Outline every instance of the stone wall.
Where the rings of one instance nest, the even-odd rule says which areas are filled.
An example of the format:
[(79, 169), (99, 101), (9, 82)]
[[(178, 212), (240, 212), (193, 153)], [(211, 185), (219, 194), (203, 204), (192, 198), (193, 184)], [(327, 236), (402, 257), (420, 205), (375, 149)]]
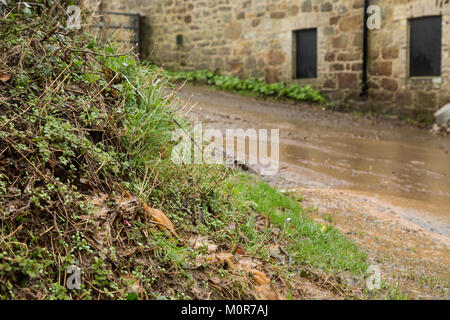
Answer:
[[(143, 17), (143, 37), (144, 55), (150, 57), (154, 62), (167, 68), (188, 70), (201, 69), (217, 70), (222, 73), (244, 77), (262, 78), (269, 82), (296, 82), (303, 85), (307, 84), (326, 93), (329, 97), (359, 107), (363, 105), (387, 112), (406, 113), (416, 116), (427, 116), (450, 100), (450, 62), (449, 55), (450, 33), (450, 0), (375, 0), (370, 3), (381, 6), (382, 18), (381, 29), (369, 31), (369, 94), (362, 105), (361, 99), (363, 24), (363, 0), (126, 0), (103, 0), (104, 9), (140, 13)], [(408, 77), (408, 18), (443, 14), (442, 77), (412, 79)], [(316, 79), (295, 79), (293, 31), (308, 28), (318, 28), (318, 75)]]

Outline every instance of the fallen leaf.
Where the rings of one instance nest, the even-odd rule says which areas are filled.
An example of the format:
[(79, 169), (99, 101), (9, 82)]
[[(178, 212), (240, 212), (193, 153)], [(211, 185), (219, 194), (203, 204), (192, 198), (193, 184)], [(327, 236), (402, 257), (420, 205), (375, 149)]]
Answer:
[(153, 218), (155, 222), (157, 222), (160, 228), (164, 230), (164, 229), (169, 231), (178, 238), (180, 238), (175, 230), (174, 226), (168, 217), (160, 210), (153, 208), (151, 208), (144, 204), (144, 208), (146, 212), (150, 214)]
[(257, 270), (251, 269), (246, 270), (252, 275), (255, 282), (256, 282), (255, 291), (257, 295), (257, 300), (282, 300), (283, 298), (281, 294), (276, 290), (273, 289), (270, 284), (271, 280), (262, 272)]
[(247, 253), (242, 247), (238, 247), (240, 248), (237, 248), (235, 253), (241, 255), (246, 255)]
[(255, 291), (257, 295), (257, 300), (285, 300), (285, 298), (278, 292), (273, 289), (272, 289), (270, 285), (259, 285), (255, 287)]
[(224, 252), (222, 252), (218, 254), (217, 253), (216, 258), (221, 262), (226, 262), (230, 269), (235, 269), (235, 266), (232, 260), (233, 256), (232, 254)]
[(267, 277), (265, 273), (255, 269), (256, 263), (250, 259), (238, 259), (236, 263), (231, 260), (235, 257), (232, 253), (224, 252), (220, 252), (218, 253), (209, 255), (205, 258), (210, 263), (221, 263), (225, 262), (234, 274), (235, 271), (241, 271), (245, 274), (249, 274), (253, 279), (255, 283), (255, 295), (258, 300), (282, 300), (285, 298), (277, 290), (273, 288), (271, 284), (271, 280)]
[(270, 283), (270, 279), (262, 272), (257, 270), (251, 269), (248, 270), (248, 271), (253, 277), (255, 281), (258, 285), (265, 285)]
[(5, 83), (12, 78), (8, 75), (8, 74), (0, 72), (0, 81)]

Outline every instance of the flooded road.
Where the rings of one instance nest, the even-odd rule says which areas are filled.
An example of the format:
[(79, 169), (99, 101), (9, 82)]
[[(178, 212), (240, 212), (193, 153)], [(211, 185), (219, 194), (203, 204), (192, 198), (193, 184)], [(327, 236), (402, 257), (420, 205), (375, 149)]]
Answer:
[(423, 130), (399, 126), (386, 120), (378, 123), (362, 117), (325, 111), (316, 106), (283, 104), (263, 101), (221, 92), (216, 92), (204, 87), (185, 87), (178, 94), (184, 99), (190, 99), (197, 104), (193, 110), (209, 120), (211, 126), (220, 129), (229, 128), (280, 129), (280, 173), (291, 182), (292, 186), (309, 189), (327, 189), (355, 191), (371, 197), (376, 200), (388, 202), (397, 214), (431, 232), (450, 237), (450, 137), (442, 137), (434, 136)]

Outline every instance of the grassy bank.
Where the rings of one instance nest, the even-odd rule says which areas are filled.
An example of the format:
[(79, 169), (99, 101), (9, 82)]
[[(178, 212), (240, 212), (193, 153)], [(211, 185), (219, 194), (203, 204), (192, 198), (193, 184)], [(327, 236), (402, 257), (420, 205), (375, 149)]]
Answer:
[[(170, 159), (173, 146), (172, 134), (183, 121), (166, 77), (153, 68), (142, 65), (128, 54), (123, 54), (111, 43), (102, 43), (86, 33), (55, 28), (56, 22), (64, 23), (65, 3), (57, 2), (29, 8), (20, 2), (9, 0), (0, 10), (0, 154), (0, 298), (5, 299), (207, 299), (304, 298), (306, 294), (298, 289), (305, 280), (338, 296), (346, 296), (346, 285), (337, 277), (344, 272), (362, 279), (366, 268), (365, 257), (353, 244), (331, 227), (316, 224), (305, 215), (299, 202), (278, 192), (255, 178), (222, 166), (208, 165), (175, 165)], [(81, 281), (79, 289), (68, 290), (72, 265), (81, 268)]]

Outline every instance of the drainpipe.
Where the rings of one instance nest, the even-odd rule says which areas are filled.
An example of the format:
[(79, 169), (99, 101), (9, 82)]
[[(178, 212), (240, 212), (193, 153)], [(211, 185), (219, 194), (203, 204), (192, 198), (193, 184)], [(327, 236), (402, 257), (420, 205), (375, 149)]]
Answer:
[(369, 0), (364, 0), (364, 11), (363, 32), (363, 51), (362, 72), (362, 84), (360, 96), (366, 96), (368, 91), (367, 77), (368, 61), (368, 31), (369, 31), (367, 26), (368, 14), (367, 10), (369, 6)]

